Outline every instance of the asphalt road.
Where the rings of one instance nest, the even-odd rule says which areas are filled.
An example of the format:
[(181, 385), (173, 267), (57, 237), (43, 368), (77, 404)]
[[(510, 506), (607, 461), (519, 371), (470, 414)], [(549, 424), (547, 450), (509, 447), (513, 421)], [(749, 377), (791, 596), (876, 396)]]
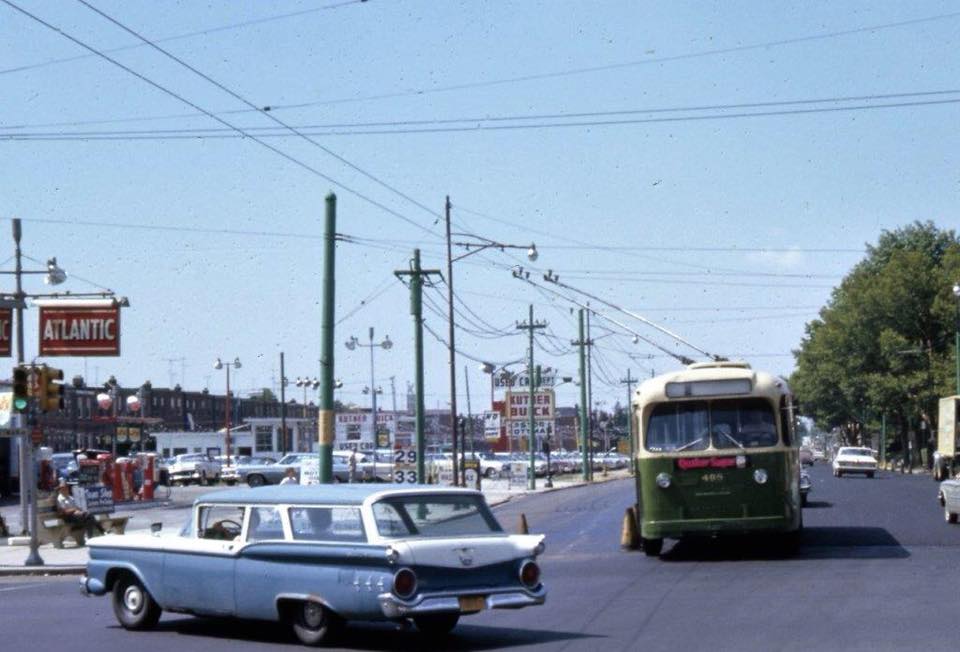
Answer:
[[(618, 548), (623, 509), (631, 502), (632, 486), (627, 480), (514, 500), (496, 510), (503, 525), (513, 530), (524, 512), (533, 531), (547, 532), (548, 549), (542, 560), (549, 596), (546, 606), (526, 610), (488, 612), (465, 618), (443, 644), (429, 643), (414, 630), (404, 631), (388, 625), (351, 625), (333, 649), (368, 650), (450, 649), (455, 650), (854, 650), (953, 649), (960, 596), (953, 570), (960, 564), (960, 526), (947, 525), (935, 500), (936, 484), (927, 476), (906, 476), (884, 472), (872, 480), (857, 477), (833, 478), (824, 464), (812, 469), (813, 487), (801, 549), (797, 557), (783, 558), (766, 541), (740, 540), (668, 543), (660, 560)], [(130, 633), (116, 626), (108, 598), (83, 598), (74, 579), (28, 579), (0, 581), (0, 639), (3, 649), (152, 650), (254, 650), (298, 645), (282, 626), (166, 615), (155, 632)]]

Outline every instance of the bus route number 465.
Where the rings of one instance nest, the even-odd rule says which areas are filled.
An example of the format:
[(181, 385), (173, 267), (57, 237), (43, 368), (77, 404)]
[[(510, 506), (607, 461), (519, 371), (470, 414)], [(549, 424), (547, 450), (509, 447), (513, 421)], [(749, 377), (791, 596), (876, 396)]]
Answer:
[(417, 450), (410, 448), (402, 448), (394, 451), (393, 481), (396, 483), (404, 483), (417, 484), (417, 475), (416, 471), (417, 463)]

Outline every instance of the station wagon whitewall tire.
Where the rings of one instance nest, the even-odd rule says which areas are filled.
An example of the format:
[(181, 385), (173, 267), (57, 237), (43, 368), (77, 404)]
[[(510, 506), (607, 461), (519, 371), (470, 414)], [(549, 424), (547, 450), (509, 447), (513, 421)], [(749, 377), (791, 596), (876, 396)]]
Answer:
[(299, 640), (306, 645), (319, 645), (324, 642), (333, 634), (340, 622), (339, 617), (321, 604), (314, 601), (303, 601), (290, 605), (289, 613), (293, 630)]
[(130, 573), (126, 573), (116, 581), (113, 591), (113, 609), (119, 623), (128, 630), (139, 630), (152, 629), (157, 623), (161, 614), (161, 610), (150, 594), (139, 580)]

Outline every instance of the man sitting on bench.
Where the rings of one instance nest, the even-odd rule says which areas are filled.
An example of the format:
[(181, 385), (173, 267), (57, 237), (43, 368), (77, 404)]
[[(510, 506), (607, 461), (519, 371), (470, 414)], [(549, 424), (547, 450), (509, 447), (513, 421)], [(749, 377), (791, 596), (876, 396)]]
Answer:
[(97, 521), (95, 517), (87, 512), (82, 510), (77, 506), (75, 501), (70, 492), (70, 488), (65, 479), (61, 479), (58, 486), (58, 494), (56, 504), (57, 513), (63, 520), (69, 524), (82, 526), (85, 529), (87, 538), (94, 536), (94, 532), (98, 532), (101, 535), (105, 533), (104, 529)]

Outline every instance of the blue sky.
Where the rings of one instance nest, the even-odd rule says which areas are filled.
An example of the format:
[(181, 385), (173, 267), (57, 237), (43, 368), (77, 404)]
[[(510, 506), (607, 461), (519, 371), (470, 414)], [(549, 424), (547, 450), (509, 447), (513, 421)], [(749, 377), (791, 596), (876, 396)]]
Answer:
[[(233, 379), (242, 391), (277, 386), (279, 351), (286, 351), (288, 377), (318, 374), (322, 206), (330, 189), (339, 197), (338, 231), (354, 238), (338, 247), (336, 375), (346, 383), (339, 398), (367, 404), (369, 357), (341, 346), (348, 336), (391, 335), (393, 350), (377, 352), (376, 376), (389, 406), (389, 376), (395, 376), (400, 397), (414, 373), (408, 291), (392, 277), (420, 246), (426, 268), (443, 266), (442, 213), (445, 194), (452, 196), (454, 229), (514, 245), (535, 241), (540, 252), (531, 279), (552, 268), (567, 282), (661, 323), (705, 351), (740, 356), (775, 373), (789, 374), (803, 329), (880, 231), (925, 219), (952, 229), (960, 193), (958, 89), (960, 20), (955, 3), (556, 2), (97, 2), (95, 7), (151, 40), (207, 32), (162, 42), (160, 46), (286, 123), (313, 130), (315, 140), (355, 167), (294, 136), (266, 141), (342, 186), (307, 171), (247, 138), (156, 138), (164, 130), (222, 128), (217, 122), (95, 55), (58, 63), (87, 52), (5, 4), (0, 4), (0, 129), (4, 166), (0, 181), (0, 218), (24, 220), (24, 252), (39, 260), (56, 255), (78, 293), (104, 285), (127, 297), (121, 358), (60, 360), (67, 373), (102, 382), (112, 372), (125, 384), (181, 382), (181, 356), (185, 387), (223, 391), (224, 374), (211, 368), (215, 357), (240, 358), (244, 366)], [(458, 335), (458, 349), (477, 359), (506, 362), (524, 356), (527, 342), (513, 328), (531, 301), (554, 335), (535, 350), (539, 361), (574, 376), (577, 361), (567, 342), (576, 336), (570, 305), (513, 279), (509, 270), (524, 254), (493, 251), (457, 262), (454, 289), (476, 317)], [(109, 54), (140, 74), (246, 130), (273, 125), (229, 95), (147, 46)], [(598, 339), (594, 400), (611, 404), (625, 395), (618, 378), (677, 368), (674, 360), (622, 333)], [(138, 43), (137, 39), (76, 1), (14, 3), (100, 51)], [(445, 407), (448, 396), (445, 348), (427, 333), (427, 406)], [(459, 401), (463, 400), (463, 366), (468, 364), (474, 411), (488, 399), (487, 378), (464, 356), (458, 358)], [(695, 354), (633, 319), (616, 318), (671, 350)], [(36, 310), (27, 316), (27, 356), (36, 353)], [(445, 319), (427, 311), (427, 325), (445, 337)], [(577, 389), (565, 385), (558, 403), (572, 405)], [(427, 294), (441, 310), (443, 286)], [(932, 102), (946, 103), (882, 108), (878, 104)], [(556, 128), (542, 126), (560, 121), (591, 123)], [(75, 136), (95, 130), (110, 141)], [(565, 121), (559, 114), (592, 114)]]

